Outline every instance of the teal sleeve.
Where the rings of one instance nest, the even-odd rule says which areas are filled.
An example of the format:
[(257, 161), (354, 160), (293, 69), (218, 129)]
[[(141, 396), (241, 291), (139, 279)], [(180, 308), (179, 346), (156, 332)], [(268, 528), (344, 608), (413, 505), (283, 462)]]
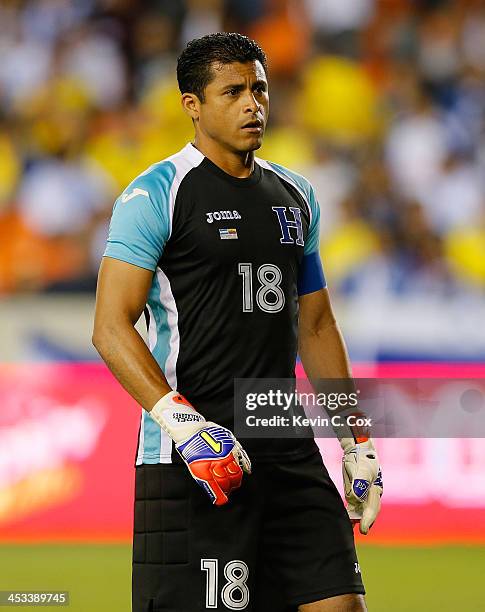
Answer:
[(308, 189), (308, 202), (312, 212), (312, 216), (304, 249), (304, 255), (306, 256), (319, 251), (319, 242), (320, 220), (320, 208), (314, 193), (313, 187), (307, 181)]
[(138, 266), (155, 272), (155, 270), (171, 231), (170, 222), (170, 193), (175, 173), (175, 166), (168, 161), (154, 166), (134, 180), (119, 197), (115, 203), (110, 224), (107, 245), (104, 256), (115, 258)]

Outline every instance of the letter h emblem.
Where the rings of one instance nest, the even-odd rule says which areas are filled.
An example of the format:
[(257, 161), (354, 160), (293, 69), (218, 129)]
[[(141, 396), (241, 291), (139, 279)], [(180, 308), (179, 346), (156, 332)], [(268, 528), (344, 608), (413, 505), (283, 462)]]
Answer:
[[(277, 215), (283, 236), (279, 239), (281, 244), (291, 244), (295, 243), (300, 246), (304, 246), (302, 221), (301, 218), (301, 210), (297, 207), (288, 207), (293, 216), (293, 220), (288, 218), (286, 212), (287, 207), (283, 206), (273, 206), (272, 209)], [(296, 240), (293, 239), (290, 233), (290, 229), (296, 229)]]

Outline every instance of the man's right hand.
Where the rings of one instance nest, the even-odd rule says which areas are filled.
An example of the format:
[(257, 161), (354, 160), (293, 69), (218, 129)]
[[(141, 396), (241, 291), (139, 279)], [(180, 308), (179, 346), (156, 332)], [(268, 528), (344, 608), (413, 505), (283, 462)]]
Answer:
[(196, 482), (206, 491), (214, 505), (223, 505), (229, 501), (228, 495), (242, 484), (243, 472), (251, 473), (251, 463), (246, 453), (231, 431), (212, 422), (207, 422), (181, 394), (172, 391), (160, 399), (149, 414), (153, 417), (175, 442), (175, 446)]
[(240, 487), (244, 471), (251, 474), (251, 464), (248, 456), (234, 436), (229, 430), (214, 423), (208, 422), (206, 426), (184, 441), (176, 445), (177, 450), (185, 462), (192, 476), (201, 487), (206, 491), (214, 505), (222, 505), (228, 502), (228, 496), (232, 490)]

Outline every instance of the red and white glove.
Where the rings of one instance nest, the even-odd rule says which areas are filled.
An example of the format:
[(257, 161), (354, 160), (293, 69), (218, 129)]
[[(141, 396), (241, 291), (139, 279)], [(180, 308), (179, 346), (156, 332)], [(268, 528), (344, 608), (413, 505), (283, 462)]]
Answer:
[(229, 494), (241, 485), (244, 472), (251, 474), (251, 463), (246, 453), (231, 431), (212, 422), (207, 422), (180, 393), (172, 391), (161, 398), (150, 412), (151, 416), (174, 441), (177, 450), (186, 464), (191, 475), (206, 492), (215, 506), (227, 504)]

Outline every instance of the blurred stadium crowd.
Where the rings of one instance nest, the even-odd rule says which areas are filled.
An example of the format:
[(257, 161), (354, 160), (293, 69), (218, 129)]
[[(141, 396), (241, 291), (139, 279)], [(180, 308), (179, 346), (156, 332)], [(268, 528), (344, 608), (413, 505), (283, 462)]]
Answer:
[(130, 180), (152, 163), (174, 153), (192, 137), (192, 126), (181, 111), (175, 77), (175, 59), (186, 41), (212, 31), (239, 31), (256, 39), (267, 52), (270, 65), (271, 119), (261, 156), (298, 170), (314, 183), (321, 206), (322, 257), (331, 288), (346, 295), (431, 293), (446, 297), (458, 292), (483, 293), (485, 282), (485, 4), (480, 0), (205, 0), (0, 0), (0, 293), (7, 294), (36, 291), (92, 291), (104, 245), (113, 201)]

